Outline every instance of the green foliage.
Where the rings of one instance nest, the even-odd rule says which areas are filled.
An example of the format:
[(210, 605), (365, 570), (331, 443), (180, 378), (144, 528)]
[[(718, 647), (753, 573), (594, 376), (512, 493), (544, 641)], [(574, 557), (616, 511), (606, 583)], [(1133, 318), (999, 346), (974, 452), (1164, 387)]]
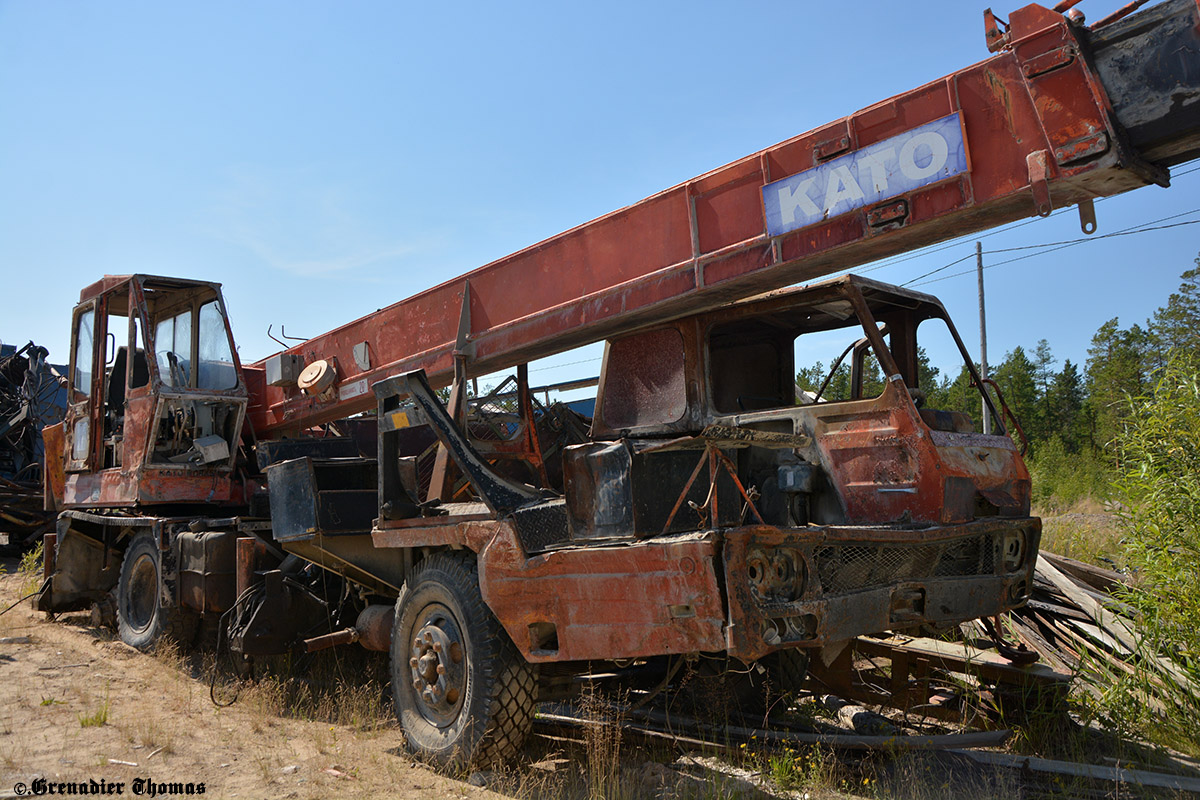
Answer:
[(1165, 355), (1173, 351), (1200, 352), (1200, 265), (1200, 256), (1195, 262), (1199, 268), (1186, 271), (1180, 276), (1183, 281), (1178, 291), (1170, 296), (1166, 305), (1158, 310), (1148, 324), (1149, 332), (1156, 346), (1153, 356), (1158, 367), (1165, 366)]
[[(801, 389), (815, 394), (820, 391), (820, 398), (825, 401), (834, 402), (852, 399), (853, 395), (851, 356), (847, 357), (831, 374), (820, 360), (811, 366), (801, 369), (796, 375), (796, 385)], [(884, 379), (877, 360), (872, 353), (867, 353), (863, 360), (863, 384), (861, 398), (871, 398), (878, 397), (884, 389)]]
[(1064, 512), (1086, 499), (1103, 500), (1108, 498), (1112, 475), (1110, 466), (1102, 453), (1089, 446), (1083, 447), (1073, 453), (1062, 435), (1054, 434), (1040, 443), (1027, 459), (1033, 483), (1033, 505), (1048, 511)]
[(1036, 443), (1042, 439), (1039, 421), (1039, 396), (1037, 383), (1035, 379), (1035, 366), (1019, 345), (1012, 351), (1006, 354), (1004, 360), (993, 370), (992, 377), (1000, 388), (1010, 411), (1016, 415), (1027, 435)]
[(96, 709), (89, 714), (80, 713), (77, 715), (80, 722), (81, 727), (100, 727), (106, 725), (108, 721), (110, 709), (110, 703), (108, 691), (108, 687), (106, 686), (103, 700), (97, 705)]
[(1141, 611), (1141, 662), (1148, 667), (1124, 679), (1106, 695), (1099, 711), (1114, 724), (1155, 741), (1200, 754), (1200, 381), (1197, 377), (1200, 359), (1195, 351), (1176, 351), (1147, 394), (1127, 401), (1123, 425), (1116, 439), (1119, 465), (1118, 490), (1124, 509), (1121, 519), (1129, 563), (1136, 569), (1137, 583), (1123, 598)]
[(1102, 325), (1094, 336), (1088, 352), (1086, 379), (1089, 409), (1094, 419), (1093, 439), (1099, 446), (1105, 446), (1115, 438), (1122, 426), (1128, 405), (1126, 398), (1143, 394), (1147, 381), (1147, 355), (1153, 345), (1145, 330), (1137, 324), (1126, 330), (1118, 327), (1118, 318), (1113, 318)]
[(39, 541), (35, 547), (21, 557), (18, 572), (22, 579), (20, 594), (24, 596), (37, 591), (41, 583), (43, 552), (43, 542)]

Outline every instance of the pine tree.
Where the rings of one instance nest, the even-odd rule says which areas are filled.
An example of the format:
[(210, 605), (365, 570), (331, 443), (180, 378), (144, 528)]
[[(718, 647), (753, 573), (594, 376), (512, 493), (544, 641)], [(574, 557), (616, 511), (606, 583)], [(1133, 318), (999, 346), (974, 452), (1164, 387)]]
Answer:
[(1084, 410), (1085, 394), (1083, 380), (1076, 365), (1067, 358), (1061, 371), (1055, 374), (1043, 402), (1047, 436), (1058, 436), (1067, 452), (1071, 454), (1079, 453), (1085, 445), (1089, 444), (1089, 424)]
[(1126, 398), (1139, 396), (1147, 386), (1148, 364), (1147, 354), (1151, 341), (1145, 329), (1136, 324), (1128, 329), (1120, 329), (1118, 318), (1113, 318), (1102, 325), (1093, 337), (1086, 368), (1087, 405), (1094, 422), (1092, 436), (1096, 445), (1103, 447), (1115, 437), (1127, 412)]
[(1148, 323), (1148, 328), (1153, 341), (1152, 363), (1157, 369), (1165, 365), (1169, 355), (1173, 350), (1200, 352), (1200, 256), (1196, 260), (1197, 268), (1186, 271), (1181, 275), (1182, 283), (1177, 292), (1171, 294), (1166, 305), (1158, 309)]
[[(1002, 391), (1010, 412), (1015, 415), (1028, 437), (1031, 427), (1036, 430), (1037, 403), (1038, 398), (1034, 364), (1028, 357), (1022, 347), (1018, 346), (1006, 354), (1004, 359), (993, 373), (994, 379)], [(1016, 431), (1010, 431), (1014, 436)]]

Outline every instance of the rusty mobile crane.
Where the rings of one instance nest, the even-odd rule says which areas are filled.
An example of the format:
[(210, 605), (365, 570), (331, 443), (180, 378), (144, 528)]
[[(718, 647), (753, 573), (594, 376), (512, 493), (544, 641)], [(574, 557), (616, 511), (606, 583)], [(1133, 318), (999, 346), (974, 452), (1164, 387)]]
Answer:
[[(1025, 601), (1039, 542), (1040, 521), (1030, 516), (1029, 475), (993, 399), (980, 391), (997, 433), (981, 434), (967, 415), (923, 407), (917, 348), (930, 325), (946, 325), (978, 385), (971, 360), (940, 303), (932, 296), (855, 277), (782, 290), (778, 288), (1073, 203), (1087, 232), (1095, 229), (1093, 199), (1168, 180), (1168, 169), (1200, 154), (1200, 11), (1195, 0), (1171, 0), (1131, 15), (1138, 2), (1088, 29), (1068, 0), (1053, 9), (1028, 5), (1003, 22), (986, 12), (988, 59), (614, 212), (256, 363), (240, 364), (217, 284), (144, 275), (106, 277), (83, 290), (73, 316), (69, 411), (65, 423), (47, 430), (47, 502), (62, 512), (46, 547), (46, 580), (37, 602), (47, 612), (84, 608), (115, 620), (123, 640), (140, 648), (216, 625), (234, 653), (247, 657), (354, 642), (391, 653), (392, 692), (408, 748), (438, 763), (488, 762), (512, 755), (530, 728), (535, 704), (596, 666), (663, 665), (696, 654), (757, 665), (742, 682), (769, 676), (785, 689), (803, 679), (808, 656), (829, 660), (855, 635), (992, 616)], [(607, 339), (593, 419), (536, 404), (528, 382), (528, 361)], [(853, 383), (846, 397), (798, 396), (794, 343), (828, 331), (846, 333)], [(515, 367), (515, 379), (486, 398), (468, 396), (469, 378)], [(872, 357), (887, 378), (878, 397), (864, 390), (862, 375)]]

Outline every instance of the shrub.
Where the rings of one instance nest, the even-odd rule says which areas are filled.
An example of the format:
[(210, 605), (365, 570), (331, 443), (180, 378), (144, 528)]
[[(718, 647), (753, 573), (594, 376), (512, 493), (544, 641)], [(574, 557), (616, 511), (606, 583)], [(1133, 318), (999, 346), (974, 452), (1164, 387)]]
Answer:
[(1060, 512), (1065, 511), (1088, 499), (1103, 501), (1110, 497), (1111, 469), (1102, 453), (1090, 447), (1086, 447), (1077, 453), (1069, 453), (1058, 434), (1040, 444), (1036, 452), (1027, 458), (1032, 480), (1032, 500), (1036, 507), (1050, 511)]
[(1122, 598), (1140, 611), (1138, 671), (1122, 680), (1101, 702), (1100, 713), (1117, 725), (1162, 744), (1168, 744), (1200, 754), (1200, 382), (1196, 376), (1200, 361), (1194, 353), (1176, 353), (1157, 377), (1148, 395), (1131, 400), (1130, 413), (1116, 440), (1118, 462), (1117, 497), (1124, 507), (1120, 514), (1129, 563), (1137, 578)]

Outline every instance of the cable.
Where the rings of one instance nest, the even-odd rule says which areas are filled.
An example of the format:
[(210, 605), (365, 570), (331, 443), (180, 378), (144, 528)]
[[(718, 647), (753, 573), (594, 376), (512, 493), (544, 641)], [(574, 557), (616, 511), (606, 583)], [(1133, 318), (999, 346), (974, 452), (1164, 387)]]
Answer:
[(22, 602), (35, 596), (40, 593), (41, 589), (23, 597), (16, 601), (7, 608), (0, 612), (0, 616), (1, 616), (16, 607)]
[[(1100, 236), (1068, 241), (1057, 246), (1051, 246), (1038, 252), (1028, 254), (1003, 261), (984, 265), (984, 269), (989, 269), (1057, 251), (1088, 242), (1111, 237), (1131, 235), (1190, 225), (1200, 224), (1200, 220), (1193, 220), (1173, 224), (1153, 227), (1136, 226), (1139, 229), (1119, 231)], [(976, 270), (968, 270), (924, 281), (916, 285), (923, 285), (973, 273)], [(1194, 211), (1188, 213), (1198, 213)]]
[(917, 281), (947, 269), (970, 258), (976, 254), (971, 253), (950, 263), (912, 279), (901, 286), (907, 286)]
[[(1097, 236), (1090, 236), (1055, 242), (1051, 242), (1035, 245), (1021, 246), (984, 251), (988, 254), (1011, 252), (1072, 244), (1141, 232), (1145, 230), (1157, 230), (1165, 228), (1175, 227), (1175, 225), (1161, 226), (1154, 228), (1148, 228), (1148, 226), (1200, 212), (1200, 208), (1199, 208), (1133, 226)], [(1190, 223), (1179, 223), (1185, 225)]]
[[(859, 274), (873, 271), (950, 249), (967, 240), (981, 240), (1041, 221), (1040, 216), (1008, 224), (980, 234), (966, 234), (939, 245), (932, 245), (904, 254), (892, 257), (868, 267), (854, 270)], [(1174, 179), (1200, 171), (1200, 164), (1184, 171), (1171, 175)], [(1070, 211), (1074, 208), (1068, 205), (1055, 211), (1049, 217), (1057, 216)], [(1116, 195), (1096, 198), (1095, 203), (1111, 199)], [(1184, 164), (1199, 164), (1200, 160), (1192, 160)]]
[(587, 359), (559, 364), (549, 365), (529, 369), (530, 372), (542, 371), (587, 363), (592, 363), (603, 360), (600, 356), (595, 358)]

